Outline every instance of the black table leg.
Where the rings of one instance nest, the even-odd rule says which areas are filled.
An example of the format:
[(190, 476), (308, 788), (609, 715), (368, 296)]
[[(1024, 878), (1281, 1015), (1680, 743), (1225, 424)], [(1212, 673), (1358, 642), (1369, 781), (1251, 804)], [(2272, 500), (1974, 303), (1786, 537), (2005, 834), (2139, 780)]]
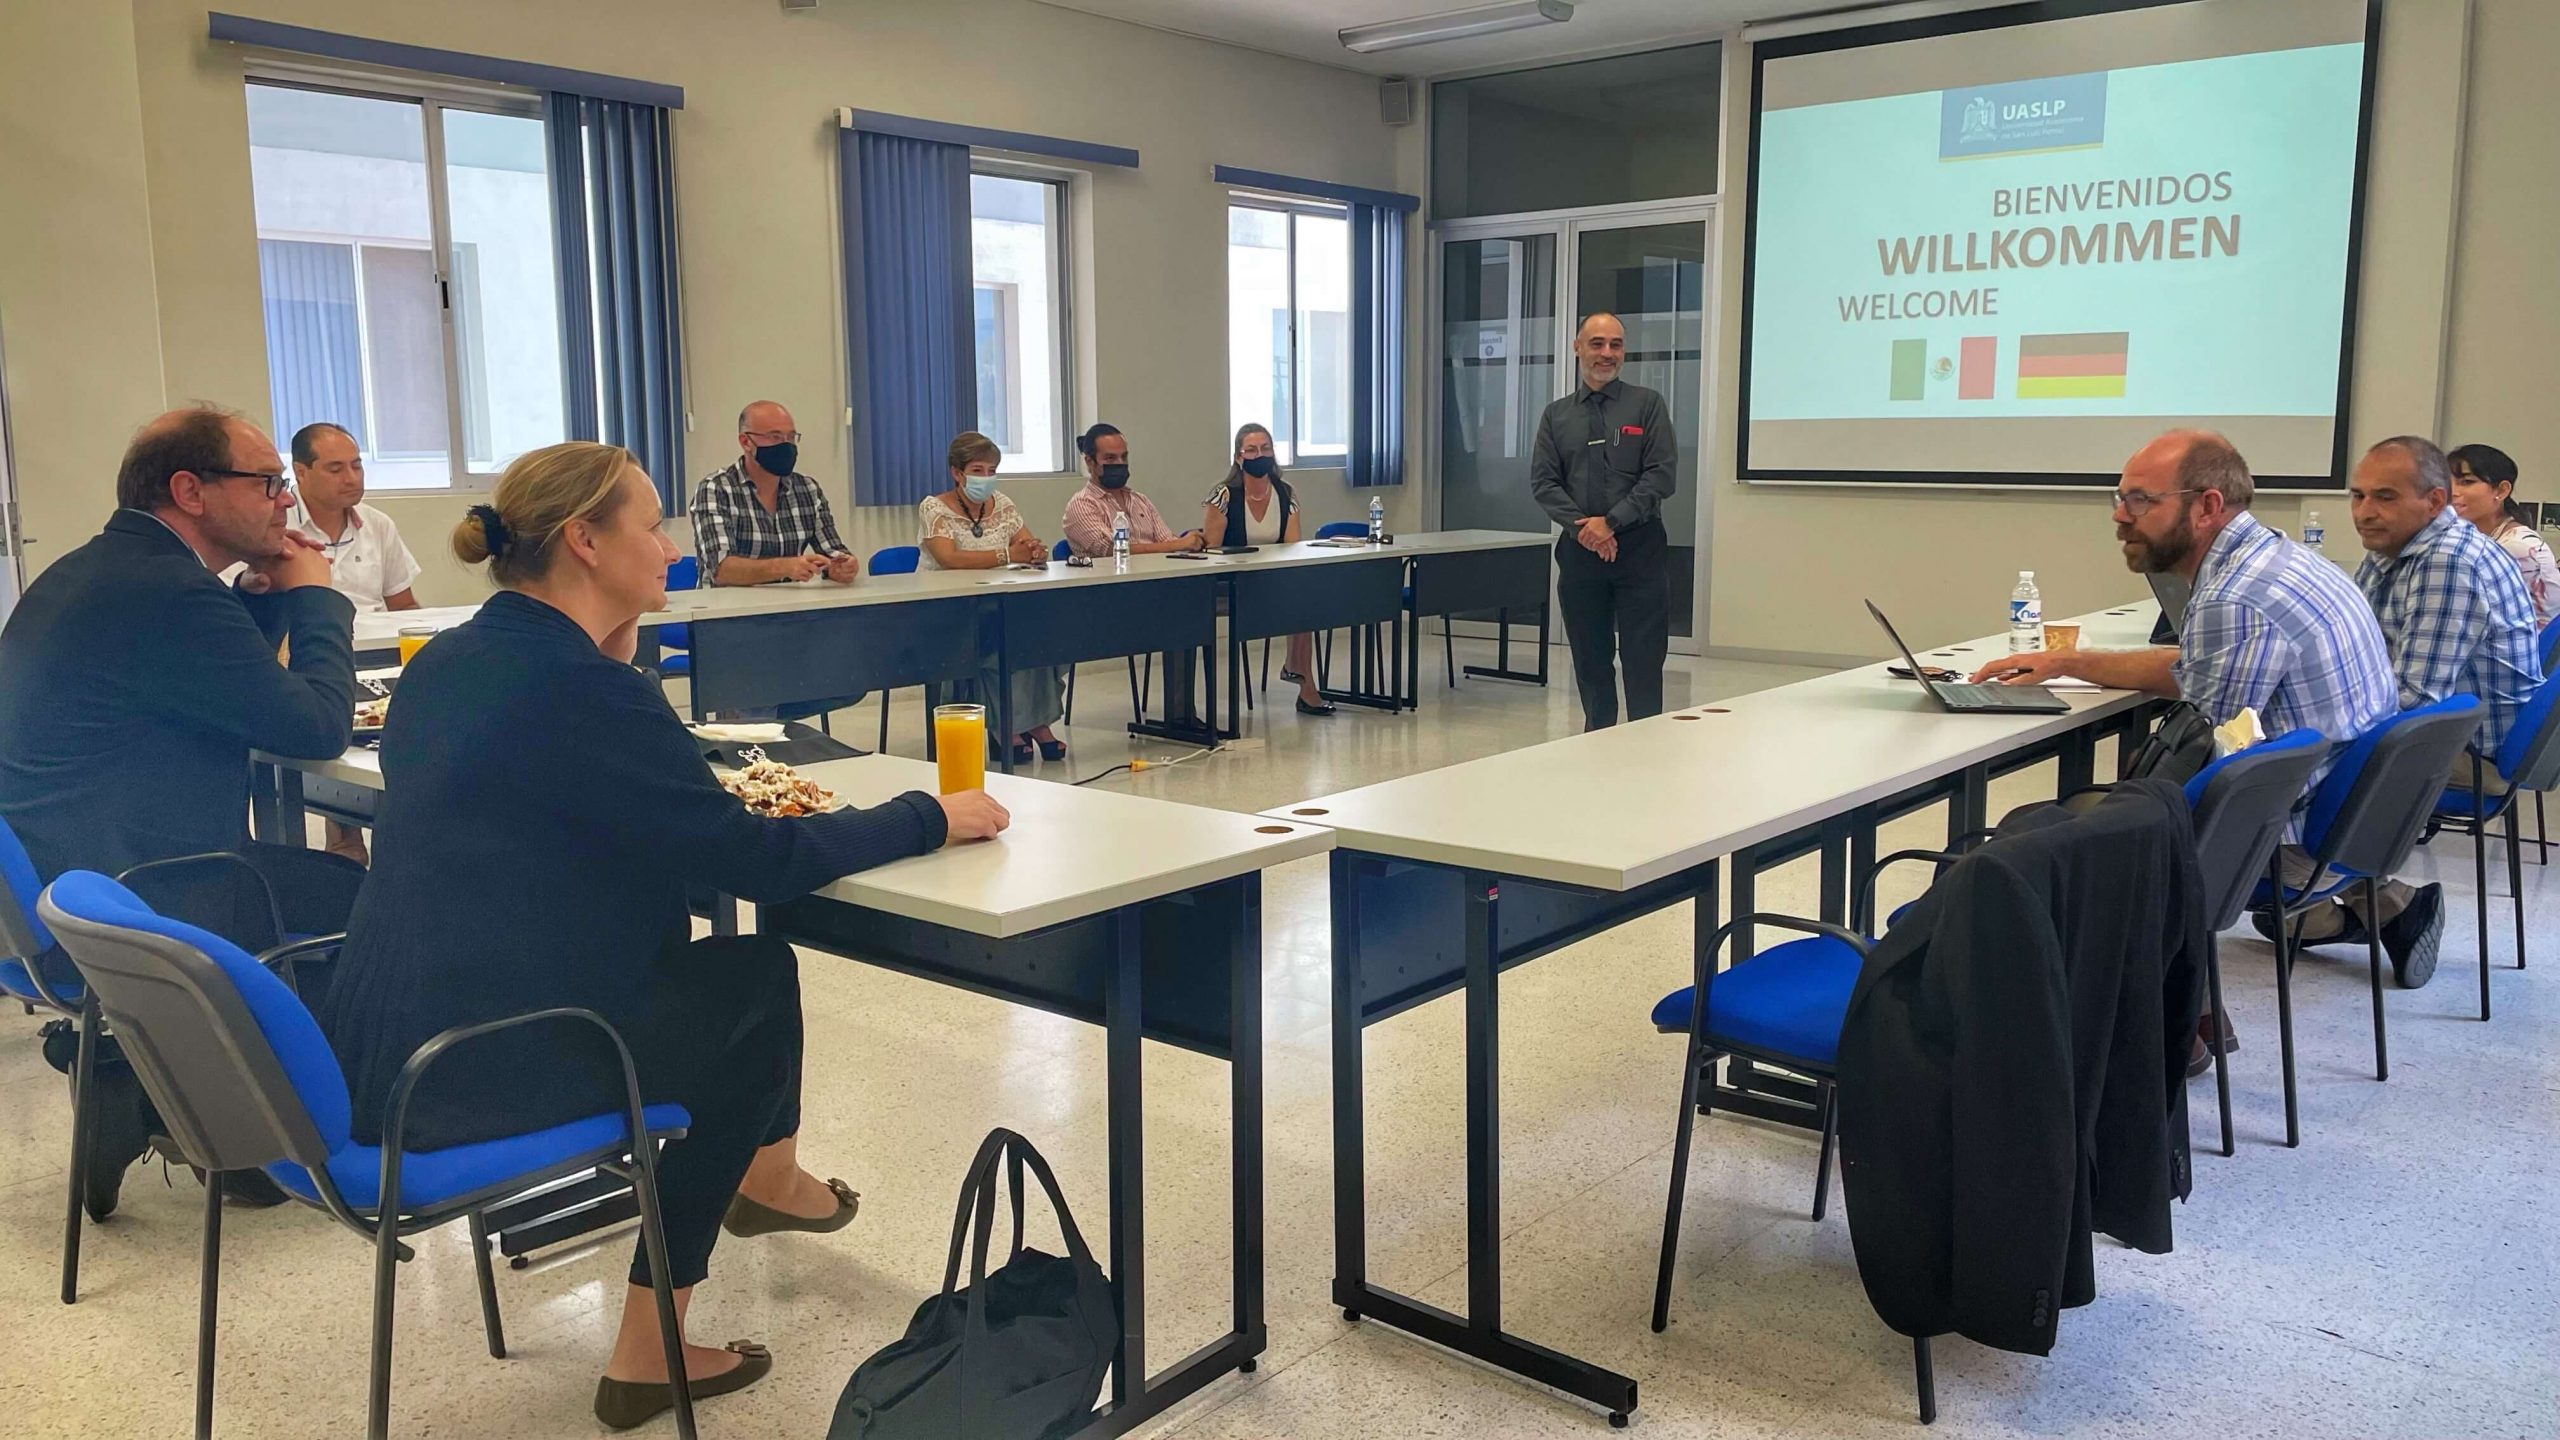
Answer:
[(1141, 1035), (1140, 1030), (1140, 931), (1137, 907), (1122, 908), (1115, 916), (1116, 948), (1105, 982), (1109, 1221), (1108, 1259), (1111, 1281), (1120, 1310), (1120, 1347), (1111, 1373), (1114, 1407), (1126, 1406), (1146, 1389)]
[(1374, 1319), (1607, 1409), (1614, 1424), (1623, 1425), (1638, 1401), (1634, 1379), (1509, 1334), (1500, 1327), (1502, 1291), (1499, 1210), (1498, 1004), (1499, 876), (1467, 871), (1461, 881), (1464, 894), (1468, 1237), (1468, 1314), (1464, 1317), (1369, 1284), (1365, 1280), (1365, 1177), (1362, 1133), (1358, 882), (1364, 866), (1345, 851), (1333, 857), (1335, 1182), (1337, 1258), (1334, 1297), (1348, 1320)]

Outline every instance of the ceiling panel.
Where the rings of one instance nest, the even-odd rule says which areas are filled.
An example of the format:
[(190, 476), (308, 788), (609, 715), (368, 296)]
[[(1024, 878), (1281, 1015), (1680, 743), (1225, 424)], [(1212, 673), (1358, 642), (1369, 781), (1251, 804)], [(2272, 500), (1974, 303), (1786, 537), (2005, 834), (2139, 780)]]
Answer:
[(1582, 0), (1572, 21), (1475, 39), (1445, 42), (1368, 55), (1355, 54), (1339, 46), (1339, 29), (1466, 8), (1472, 0), (1041, 0), (1065, 8), (1373, 74), (1429, 77), (1715, 37), (1746, 21), (1838, 8), (1842, 0)]

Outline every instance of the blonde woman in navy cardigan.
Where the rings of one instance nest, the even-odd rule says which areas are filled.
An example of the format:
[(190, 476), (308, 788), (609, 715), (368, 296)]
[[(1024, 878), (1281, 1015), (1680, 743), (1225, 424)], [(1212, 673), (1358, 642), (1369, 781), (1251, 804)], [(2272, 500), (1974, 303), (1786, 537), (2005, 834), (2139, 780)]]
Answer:
[[(802, 1170), (797, 1153), (802, 1022), (794, 952), (764, 936), (692, 938), (688, 885), (768, 903), (802, 895), (852, 871), (1000, 832), (1010, 817), (983, 793), (940, 798), (912, 791), (878, 807), (791, 820), (758, 818), (721, 787), (657, 686), (631, 667), (640, 616), (660, 608), (671, 559), (655, 489), (630, 455), (616, 447), (572, 442), (525, 454), (455, 532), (454, 551), (467, 563), (486, 562), (500, 589), (475, 618), (427, 645), (405, 671), (381, 749), (387, 794), (369, 877), (321, 1018), (350, 1078), (358, 1137), (377, 1141), (392, 1083), (413, 1047), (446, 1028), (554, 1006), (583, 1006), (605, 1015), (628, 1041), (647, 1100), (684, 1104), (693, 1124), (657, 1165), (673, 1282), (684, 1307), (719, 1235), (841, 1229), (857, 1207), (851, 1190)], [(412, 1097), (406, 1142), (419, 1151), (495, 1138), (619, 1108), (619, 1082), (600, 1042), (529, 1028), (474, 1041)], [(616, 1429), (638, 1424), (671, 1405), (645, 1254), (635, 1256), (620, 1331), (597, 1394), (597, 1416)], [(745, 1388), (771, 1368), (769, 1354), (747, 1345), (687, 1348), (697, 1398)]]

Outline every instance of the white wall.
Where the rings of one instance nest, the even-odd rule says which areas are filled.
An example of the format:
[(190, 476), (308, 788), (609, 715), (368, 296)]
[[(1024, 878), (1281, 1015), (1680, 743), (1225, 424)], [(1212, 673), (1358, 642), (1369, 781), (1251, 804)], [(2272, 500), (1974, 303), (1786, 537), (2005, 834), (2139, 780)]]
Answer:
[[(1229, 427), (1224, 352), (1226, 192), (1208, 179), (1218, 162), (1407, 192), (1420, 189), (1420, 131), (1380, 124), (1372, 79), (1016, 0), (834, 0), (814, 14), (786, 15), (770, 4), (668, 0), (256, 0), (258, 18), (681, 84), (688, 100), (675, 126), (691, 428), (684, 466), (697, 477), (729, 460), (735, 409), (751, 397), (782, 399), (806, 431), (803, 466), (844, 499), (846, 374), (836, 216), (834, 107), (848, 106), (1138, 147), (1142, 169), (1101, 169), (1079, 184), (1072, 231), (1078, 310), (1079, 423), (1105, 417), (1132, 434), (1138, 481), (1180, 517), (1225, 470)], [(35, 559), (41, 565), (93, 533), (111, 504), (113, 461), (132, 427), (171, 397), (217, 399), (264, 419), (267, 396), (240, 56), (205, 39), (205, 7), (176, 0), (95, 0), (34, 6), (15, 1), (0, 55), (0, 293)], [(444, 556), (443, 537), (469, 496), (387, 501), (429, 571), (418, 589), (429, 602), (466, 598), (477, 582)], [(1296, 471), (1311, 521), (1360, 516), (1368, 503), (1331, 472)], [(1033, 523), (1051, 534), (1075, 481), (1019, 479), (1007, 486)], [(911, 514), (874, 510), (842, 515), (857, 547), (913, 542)], [(1411, 529), (1428, 511), (1414, 484), (1389, 493), (1391, 524)]]

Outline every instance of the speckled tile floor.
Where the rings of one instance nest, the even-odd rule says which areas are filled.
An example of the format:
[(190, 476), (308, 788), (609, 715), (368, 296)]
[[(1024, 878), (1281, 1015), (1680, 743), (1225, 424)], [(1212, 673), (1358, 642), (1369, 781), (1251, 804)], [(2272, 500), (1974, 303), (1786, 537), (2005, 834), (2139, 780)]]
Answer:
[[(1937, 1346), (1941, 1433), (1962, 1436), (2560, 1436), (2560, 1003), (2560, 880), (2526, 869), (2536, 968), (2497, 971), (2497, 1020), (2475, 1021), (2468, 850), (2444, 840), (2428, 860), (2451, 892), (2443, 971), (2427, 990), (2391, 993), (2393, 1080), (2374, 1083), (2362, 962), (2306, 962), (2298, 985), (2305, 1146), (2282, 1148), (2269, 949), (2246, 931), (2226, 940), (2240, 1154), (2201, 1153), (2173, 1255), (2150, 1257), (2101, 1242), (2099, 1301), (2065, 1317), (2055, 1355), (2038, 1361), (1947, 1339)], [(1723, 1118), (1699, 1131), (1670, 1330), (1645, 1327), (1669, 1156), (1680, 1047), (1645, 1024), (1650, 1002), (1686, 980), (1687, 917), (1675, 910), (1537, 962), (1506, 977), (1503, 1016), (1507, 1321), (1518, 1334), (1624, 1369), (1642, 1385), (1635, 1431), (1668, 1436), (1914, 1436), (1907, 1345), (1875, 1320), (1857, 1283), (1844, 1214), (1807, 1221), (1813, 1138)], [(706, 1436), (819, 1437), (845, 1378), (938, 1282), (953, 1192), (975, 1141), (994, 1123), (1024, 1129), (1051, 1155), (1090, 1232), (1103, 1224), (1101, 1045), (1097, 1031), (869, 968), (813, 956), (803, 972), (809, 1035), (805, 1153), (866, 1193), (862, 1220), (841, 1236), (724, 1242), (693, 1314), (696, 1338), (757, 1337), (778, 1352), (774, 1378), (702, 1409)], [(1270, 874), (1265, 887), (1269, 1350), (1257, 1375), (1223, 1379), (1152, 1427), (1198, 1440), (1289, 1435), (1599, 1436), (1596, 1412), (1332, 1309), (1326, 871), (1308, 861)], [(192, 1398), (198, 1188), (137, 1168), (115, 1219), (91, 1233), (79, 1306), (54, 1301), (68, 1106), (25, 1020), (0, 1024), (0, 1406), (13, 1436), (184, 1435)], [(400, 1289), (395, 1434), (483, 1439), (599, 1434), (587, 1405), (618, 1302), (627, 1235), (498, 1274), (513, 1358), (486, 1357), (462, 1232), (429, 1236)], [(313, 1213), (289, 1209), (230, 1217), (219, 1432), (230, 1437), (345, 1436), (362, 1426), (369, 1251)], [(1428, 675), (1421, 713), (1298, 718), (1277, 684), (1252, 729), (1267, 745), (1102, 784), (1246, 811), (1536, 742), (1575, 728), (1562, 651), (1550, 690), (1470, 680), (1453, 696)], [(1459, 1006), (1445, 999), (1372, 1029), (1367, 1049), (1372, 1265), (1379, 1282), (1448, 1305), (1463, 1297)], [(1153, 1045), (1146, 1051), (1152, 1354), (1177, 1356), (1216, 1333), (1226, 1306), (1226, 1087), (1222, 1066)], [(1126, 690), (1113, 666), (1085, 672), (1073, 775), (1125, 760)], [(1801, 678), (1785, 667), (1674, 660), (1673, 706)], [(1771, 909), (1812, 904), (1809, 865), (1763, 882)], [(893, 749), (918, 751), (914, 697), (902, 694)], [(1993, 809), (2034, 798), (2049, 771), (2006, 781)], [(873, 734), (875, 710), (839, 716), (849, 737)]]

